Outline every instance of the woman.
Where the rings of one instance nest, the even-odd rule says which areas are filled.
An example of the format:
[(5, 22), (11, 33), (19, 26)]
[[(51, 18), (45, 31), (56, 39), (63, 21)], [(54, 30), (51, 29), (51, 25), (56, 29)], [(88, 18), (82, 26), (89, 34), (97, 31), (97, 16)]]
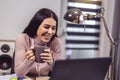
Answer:
[[(55, 13), (51, 10), (46, 8), (42, 8), (36, 13), (32, 19), (29, 24), (21, 34), (17, 37), (16, 41), (15, 58), (15, 73), (19, 76), (21, 77), (26, 75), (29, 76), (35, 77), (38, 76), (48, 76), (48, 75), (52, 68), (54, 62), (57, 60), (61, 59), (62, 48), (61, 45), (60, 39), (58, 39), (57, 34), (58, 23), (58, 19)], [(42, 52), (39, 57), (42, 59), (42, 62), (36, 62), (35, 51), (36, 50), (34, 50), (36, 46), (47, 46), (48, 48), (43, 50), (46, 52)]]

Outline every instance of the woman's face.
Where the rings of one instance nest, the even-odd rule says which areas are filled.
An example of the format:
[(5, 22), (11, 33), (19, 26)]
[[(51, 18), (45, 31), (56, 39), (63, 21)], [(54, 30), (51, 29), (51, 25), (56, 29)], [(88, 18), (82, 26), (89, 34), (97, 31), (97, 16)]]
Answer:
[(56, 21), (52, 18), (47, 18), (45, 19), (44, 19), (42, 23), (41, 22), (41, 26), (40, 24), (39, 27), (37, 31), (37, 35), (40, 39), (42, 42), (49, 42), (51, 38), (52, 38), (56, 31)]

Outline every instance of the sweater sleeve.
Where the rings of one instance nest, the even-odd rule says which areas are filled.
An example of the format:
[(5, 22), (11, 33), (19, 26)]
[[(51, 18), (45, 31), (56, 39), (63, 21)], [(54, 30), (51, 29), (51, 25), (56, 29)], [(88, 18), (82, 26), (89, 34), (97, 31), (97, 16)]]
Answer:
[(20, 34), (17, 38), (16, 41), (15, 54), (15, 73), (19, 76), (23, 76), (27, 74), (33, 64), (33, 62), (28, 60), (25, 58), (26, 52), (29, 48), (28, 46), (30, 46), (28, 44), (29, 40), (28, 36), (24, 34)]
[(60, 39), (59, 38), (55, 38), (55, 39), (52, 44), (51, 46), (52, 50), (52, 54), (54, 59), (54, 61), (59, 60), (63, 59), (62, 58), (63, 51), (62, 47), (62, 43)]

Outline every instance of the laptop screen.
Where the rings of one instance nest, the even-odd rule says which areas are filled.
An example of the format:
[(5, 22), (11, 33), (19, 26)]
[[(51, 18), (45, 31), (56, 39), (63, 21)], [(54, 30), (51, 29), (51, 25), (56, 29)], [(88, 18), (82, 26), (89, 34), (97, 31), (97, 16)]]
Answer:
[(101, 58), (90, 58), (80, 59), (68, 60), (64, 60), (56, 61), (53, 67), (52, 75), (51, 76), (50, 80), (104, 80), (104, 79), (109, 68), (109, 66), (112, 60), (112, 58), (108, 57), (103, 57)]

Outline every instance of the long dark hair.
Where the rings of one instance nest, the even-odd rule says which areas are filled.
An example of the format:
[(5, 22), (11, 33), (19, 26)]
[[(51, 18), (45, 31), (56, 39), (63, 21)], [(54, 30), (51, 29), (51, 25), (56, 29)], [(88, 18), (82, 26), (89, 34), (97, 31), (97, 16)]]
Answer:
[(54, 39), (56, 36), (57, 38), (57, 32), (58, 22), (58, 18), (55, 13), (51, 10), (47, 8), (43, 8), (39, 10), (38, 10), (31, 20), (27, 27), (24, 29), (23, 33), (29, 34), (27, 35), (30, 36), (32, 38), (36, 37), (38, 35), (36, 33), (40, 24), (41, 24), (43, 20), (47, 18), (51, 18), (52, 17), (56, 22), (56, 30), (55, 34), (50, 41)]

